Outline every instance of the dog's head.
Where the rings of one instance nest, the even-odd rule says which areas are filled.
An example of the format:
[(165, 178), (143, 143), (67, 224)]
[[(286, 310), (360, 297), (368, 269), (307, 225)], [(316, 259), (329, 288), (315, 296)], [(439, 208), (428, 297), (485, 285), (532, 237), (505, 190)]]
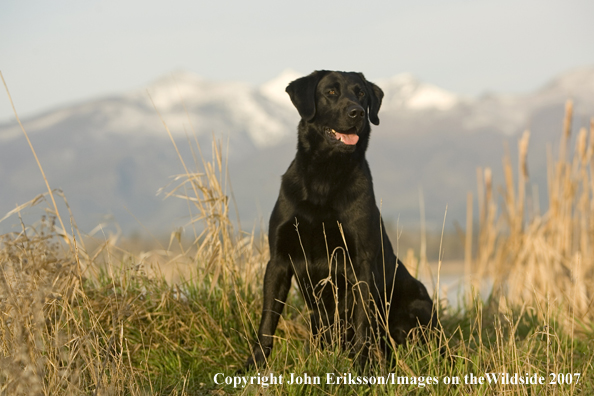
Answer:
[(313, 124), (326, 141), (333, 147), (347, 150), (354, 149), (362, 136), (366, 144), (370, 130), (369, 121), (375, 125), (379, 124), (378, 114), (383, 96), (383, 91), (376, 85), (366, 80), (362, 73), (329, 71), (323, 70), (314, 72), (307, 76), (298, 79), (292, 82), (287, 86), (286, 90), (304, 122)]

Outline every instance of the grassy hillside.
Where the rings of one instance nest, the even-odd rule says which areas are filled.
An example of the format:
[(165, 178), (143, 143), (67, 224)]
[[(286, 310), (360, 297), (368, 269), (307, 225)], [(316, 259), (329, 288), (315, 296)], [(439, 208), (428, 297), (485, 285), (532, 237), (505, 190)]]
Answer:
[[(186, 170), (167, 190), (169, 195), (187, 200), (192, 221), (184, 232), (174, 232), (167, 247), (156, 243), (152, 250), (133, 255), (121, 248), (113, 234), (92, 240), (79, 234), (74, 219), (60, 215), (51, 203), (45, 217), (33, 226), (22, 224), (22, 230), (0, 236), (0, 395), (192, 395), (253, 394), (298, 395), (306, 394), (377, 395), (594, 394), (594, 129), (581, 131), (574, 151), (568, 147), (572, 107), (568, 105), (560, 152), (550, 156), (548, 195), (551, 206), (541, 211), (530, 189), (525, 165), (529, 134), (520, 139), (519, 172), (514, 172), (508, 159), (504, 160), (506, 183), (498, 194), (487, 169), (478, 171), (478, 230), (467, 222), (465, 261), (467, 288), (463, 305), (453, 309), (438, 293), (440, 330), (435, 330), (427, 343), (418, 342), (419, 333), (407, 346), (396, 348), (393, 360), (386, 361), (379, 356), (374, 364), (362, 371), (335, 345), (323, 347), (310, 338), (307, 310), (295, 286), (291, 291), (268, 368), (237, 375), (247, 357), (256, 332), (262, 303), (261, 283), (268, 254), (266, 240), (235, 228), (230, 219), (229, 207), (233, 204), (226, 186), (226, 167), (219, 148), (213, 144), (213, 162), (200, 162), (199, 147), (192, 147), (199, 170), (191, 171), (180, 156)], [(414, 274), (427, 268), (426, 255), (422, 248), (402, 256)], [(476, 290), (485, 278), (494, 284), (489, 298), (482, 302)], [(260, 381), (272, 375), (281, 384), (234, 386), (233, 381)], [(313, 384), (288, 384), (292, 377), (309, 378)], [(468, 216), (473, 219), (470, 193)], [(184, 243), (189, 233), (192, 243)]]

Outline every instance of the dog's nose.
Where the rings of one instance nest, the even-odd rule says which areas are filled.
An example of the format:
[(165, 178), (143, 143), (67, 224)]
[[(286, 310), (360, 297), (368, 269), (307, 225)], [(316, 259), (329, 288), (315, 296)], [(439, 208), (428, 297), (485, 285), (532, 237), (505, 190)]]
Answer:
[(364, 109), (360, 106), (356, 105), (353, 105), (348, 108), (348, 116), (351, 118), (363, 117), (365, 114), (365, 113)]

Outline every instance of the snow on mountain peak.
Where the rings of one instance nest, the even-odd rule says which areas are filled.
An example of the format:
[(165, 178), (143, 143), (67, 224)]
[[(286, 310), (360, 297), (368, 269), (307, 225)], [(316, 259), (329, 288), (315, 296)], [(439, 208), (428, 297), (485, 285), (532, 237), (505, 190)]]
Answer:
[(272, 101), (288, 107), (293, 107), (289, 97), (285, 91), (286, 88), (289, 83), (298, 78), (304, 75), (292, 69), (286, 69), (276, 77), (261, 85), (259, 89), (260, 92), (263, 96)]
[(543, 93), (552, 93), (554, 92), (563, 94), (570, 97), (580, 93), (594, 92), (594, 66), (589, 66), (575, 69), (562, 74), (553, 80), (542, 89)]
[(417, 110), (433, 108), (444, 111), (448, 110), (456, 105), (459, 100), (457, 96), (436, 86), (428, 84), (422, 84), (415, 92), (408, 101), (408, 107), (412, 109), (417, 109)]
[(413, 110), (418, 110), (435, 109), (445, 111), (455, 106), (459, 101), (458, 96), (434, 85), (420, 82), (416, 77), (409, 73), (400, 73), (390, 78), (378, 81), (379, 86), (384, 90), (385, 96), (383, 101), (383, 105), (388, 108), (407, 108)]
[[(284, 92), (286, 80), (291, 80), (296, 73), (291, 71), (285, 71), (279, 76), (260, 87), (255, 87), (249, 83), (233, 81), (209, 81), (193, 73), (178, 72), (162, 77), (149, 85), (146, 90), (140, 90), (126, 96), (138, 103), (142, 103), (144, 107), (152, 111), (152, 105), (148, 97), (147, 92), (173, 134), (183, 134), (189, 122), (199, 135), (213, 133), (232, 134), (238, 142), (241, 136), (247, 137), (255, 147), (261, 148), (276, 144), (289, 132), (286, 113), (290, 110), (283, 101), (288, 95)], [(124, 130), (133, 120), (140, 121), (139, 117), (134, 117), (128, 112), (125, 117), (121, 117), (110, 126), (115, 130)]]
[(158, 109), (164, 111), (172, 109), (176, 107), (181, 107), (182, 101), (186, 103), (198, 103), (207, 102), (213, 99), (211, 92), (218, 84), (208, 81), (196, 74), (184, 71), (178, 71), (158, 78), (145, 89), (141, 89), (131, 95), (144, 100), (147, 99), (147, 91)]

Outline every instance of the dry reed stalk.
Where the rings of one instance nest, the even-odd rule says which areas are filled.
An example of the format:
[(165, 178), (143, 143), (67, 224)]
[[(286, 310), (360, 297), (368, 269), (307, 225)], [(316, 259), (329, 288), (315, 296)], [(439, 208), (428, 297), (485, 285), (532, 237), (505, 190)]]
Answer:
[(60, 223), (62, 229), (61, 233), (66, 243), (69, 245), (71, 244), (70, 238), (68, 234), (64, 225), (54, 198), (53, 191), (50, 186), (42, 167), (27, 133), (21, 122), (13, 102), (9, 91), (7, 85), (1, 72), (0, 73), (0, 78), (2, 79), (5, 89), (13, 110), (16, 119), (23, 133), (32, 152), (43, 178), (50, 197), (53, 205), (53, 209), (55, 214), (57, 218)]
[(515, 219), (517, 214), (516, 199), (516, 194), (514, 182), (513, 169), (510, 158), (508, 145), (506, 143), (505, 148), (505, 154), (503, 158), (503, 163), (505, 183), (504, 187), (504, 198), (505, 204), (504, 209), (506, 210), (508, 221)]
[(515, 226), (516, 232), (521, 232), (523, 227), (525, 210), (525, 195), (526, 197), (525, 189), (528, 178), (527, 156), (530, 133), (527, 129), (523, 135), (518, 144), (519, 159), (518, 163), (519, 168), (518, 177), (518, 199), (517, 206), (518, 204)]
[[(473, 231), (473, 196), (471, 192), (467, 192), (467, 211), (466, 234), (465, 242), (464, 261), (464, 278), (470, 281), (471, 277), (472, 253)], [(471, 297), (472, 297), (470, 293), (466, 293), (468, 301), (471, 301)]]
[(495, 223), (500, 221), (497, 218), (497, 206), (493, 199), (492, 172), (490, 168), (484, 169), (484, 192), (478, 195), (484, 196), (484, 202), (482, 205), (484, 209), (484, 217), (479, 225), (478, 236), (475, 271), (476, 275), (473, 279), (475, 290), (478, 290), (478, 282), (486, 276), (493, 276), (494, 269), (490, 266), (490, 259), (495, 253), (499, 225)]
[(476, 174), (477, 172), (477, 196), (479, 213), (478, 214), (479, 225), (479, 230), (481, 229), (483, 224), (485, 221), (486, 214), (485, 205), (485, 192), (484, 175), (483, 171), (481, 167), (477, 167)]
[[(484, 202), (479, 205), (480, 210), (478, 251), (474, 260), (478, 276), (490, 275), (495, 283), (494, 290), (505, 290), (507, 299), (513, 304), (531, 302), (544, 306), (553, 300), (562, 313), (571, 312), (578, 321), (592, 323), (594, 319), (594, 255), (592, 251), (594, 244), (594, 159), (594, 121), (591, 123), (590, 141), (584, 128), (579, 133), (573, 155), (569, 157), (567, 147), (571, 131), (572, 103), (567, 102), (558, 160), (552, 164), (552, 156), (548, 155), (549, 207), (544, 215), (525, 216), (525, 184), (529, 178), (526, 165), (529, 131), (525, 132), (519, 142), (518, 184), (517, 193), (513, 181), (513, 171), (508, 157), (503, 159), (505, 179), (503, 215), (496, 216), (491, 196), (490, 176), (485, 175)], [(565, 314), (566, 325), (572, 319)]]

